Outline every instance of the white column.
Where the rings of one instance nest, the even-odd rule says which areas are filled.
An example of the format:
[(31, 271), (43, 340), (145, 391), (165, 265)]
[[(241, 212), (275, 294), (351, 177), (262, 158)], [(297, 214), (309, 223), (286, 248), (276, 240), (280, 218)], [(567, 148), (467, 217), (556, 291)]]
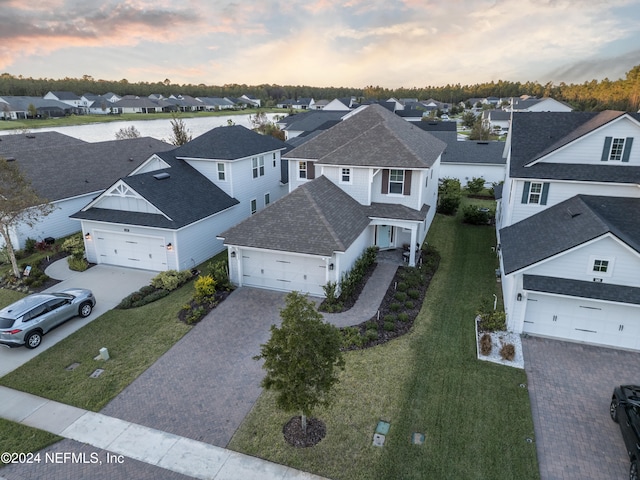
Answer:
[(416, 255), (417, 233), (417, 224), (416, 226), (415, 224), (411, 226), (411, 240), (410, 247), (409, 266), (414, 267), (415, 267), (416, 264), (415, 259)]

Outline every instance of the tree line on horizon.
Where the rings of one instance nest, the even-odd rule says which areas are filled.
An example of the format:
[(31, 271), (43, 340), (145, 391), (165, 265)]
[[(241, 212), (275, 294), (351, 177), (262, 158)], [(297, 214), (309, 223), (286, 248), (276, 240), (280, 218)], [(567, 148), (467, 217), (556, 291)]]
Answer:
[(70, 91), (78, 95), (89, 93), (101, 95), (110, 92), (120, 95), (134, 95), (145, 97), (154, 94), (161, 94), (166, 97), (173, 95), (187, 95), (195, 97), (239, 97), (245, 94), (261, 99), (263, 107), (274, 107), (278, 102), (289, 99), (310, 98), (331, 100), (335, 98), (355, 97), (360, 99), (416, 98), (420, 100), (434, 99), (446, 103), (455, 104), (473, 98), (495, 97), (502, 98), (526, 95), (537, 97), (550, 97), (569, 104), (579, 111), (599, 111), (609, 109), (635, 112), (640, 109), (640, 64), (628, 71), (624, 79), (612, 80), (607, 79), (587, 81), (581, 84), (553, 83), (498, 81), (485, 82), (472, 85), (449, 85), (391, 89), (372, 85), (361, 88), (339, 87), (322, 87), (267, 84), (256, 85), (238, 84), (213, 85), (175, 84), (168, 79), (156, 82), (130, 82), (125, 79), (119, 81), (97, 80), (88, 75), (78, 78), (51, 79), (16, 76), (6, 73), (0, 74), (0, 95), (27, 96), (43, 96), (50, 91)]

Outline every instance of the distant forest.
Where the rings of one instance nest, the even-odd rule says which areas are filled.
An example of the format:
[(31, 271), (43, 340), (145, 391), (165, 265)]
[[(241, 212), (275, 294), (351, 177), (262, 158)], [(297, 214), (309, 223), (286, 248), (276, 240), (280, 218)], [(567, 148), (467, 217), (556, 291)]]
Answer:
[(587, 81), (581, 84), (550, 83), (498, 81), (469, 85), (458, 84), (435, 87), (389, 89), (371, 85), (361, 88), (264, 85), (226, 84), (221, 86), (200, 84), (176, 84), (167, 79), (160, 82), (141, 82), (131, 83), (125, 79), (119, 81), (97, 80), (88, 75), (78, 78), (51, 79), (47, 78), (27, 78), (4, 73), (0, 75), (0, 95), (29, 96), (42, 96), (51, 91), (70, 91), (78, 95), (87, 93), (100, 94), (111, 92), (121, 96), (128, 95), (147, 96), (151, 94), (174, 95), (189, 95), (195, 97), (238, 97), (244, 94), (252, 95), (262, 100), (262, 104), (267, 107), (274, 106), (281, 100), (302, 98), (327, 99), (341, 98), (353, 96), (359, 99), (416, 98), (420, 100), (432, 99), (453, 104), (473, 98), (496, 97), (500, 98), (527, 95), (538, 97), (549, 97), (565, 102), (582, 111), (596, 111), (611, 109), (635, 112), (640, 109), (640, 65), (631, 68), (624, 79), (612, 81), (608, 79)]

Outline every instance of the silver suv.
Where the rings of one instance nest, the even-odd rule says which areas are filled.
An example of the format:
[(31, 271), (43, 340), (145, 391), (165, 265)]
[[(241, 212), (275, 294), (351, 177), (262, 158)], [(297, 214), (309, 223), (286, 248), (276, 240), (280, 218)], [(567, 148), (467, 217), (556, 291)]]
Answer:
[(38, 347), (42, 341), (42, 336), (55, 327), (76, 316), (87, 317), (91, 314), (96, 302), (95, 298), (90, 290), (77, 288), (75, 289), (68, 289), (58, 293), (38, 293), (27, 296), (0, 310), (0, 345), (11, 347), (17, 347), (23, 345), (31, 349)]

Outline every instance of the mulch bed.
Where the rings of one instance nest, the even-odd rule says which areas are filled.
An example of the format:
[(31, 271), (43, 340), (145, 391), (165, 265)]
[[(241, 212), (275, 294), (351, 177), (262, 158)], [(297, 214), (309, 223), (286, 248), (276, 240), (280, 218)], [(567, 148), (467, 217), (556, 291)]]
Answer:
[[(192, 298), (188, 303), (189, 307), (188, 309), (184, 308), (179, 311), (178, 315), (178, 319), (182, 322), (186, 324), (192, 325), (200, 321), (220, 303), (226, 299), (231, 293), (231, 291), (223, 290), (225, 291), (216, 291), (213, 301), (205, 303), (199, 303)], [(200, 308), (204, 309), (201, 314), (197, 319), (189, 321), (189, 317), (191, 313)]]
[[(339, 301), (342, 305), (342, 308), (333, 310), (329, 313), (341, 313), (346, 311), (352, 308), (355, 304), (359, 296), (367, 282), (372, 275), (375, 270), (377, 263), (373, 263), (369, 268), (365, 274), (362, 280), (358, 285), (355, 290), (353, 295), (345, 299), (340, 298)], [(318, 311), (325, 312), (327, 311), (323, 306), (326, 300), (323, 300), (318, 307)]]
[(283, 434), (286, 441), (293, 446), (299, 448), (311, 447), (319, 443), (326, 436), (326, 426), (323, 421), (316, 418), (307, 418), (307, 432), (305, 436), (302, 427), (301, 416), (294, 416), (283, 427)]

